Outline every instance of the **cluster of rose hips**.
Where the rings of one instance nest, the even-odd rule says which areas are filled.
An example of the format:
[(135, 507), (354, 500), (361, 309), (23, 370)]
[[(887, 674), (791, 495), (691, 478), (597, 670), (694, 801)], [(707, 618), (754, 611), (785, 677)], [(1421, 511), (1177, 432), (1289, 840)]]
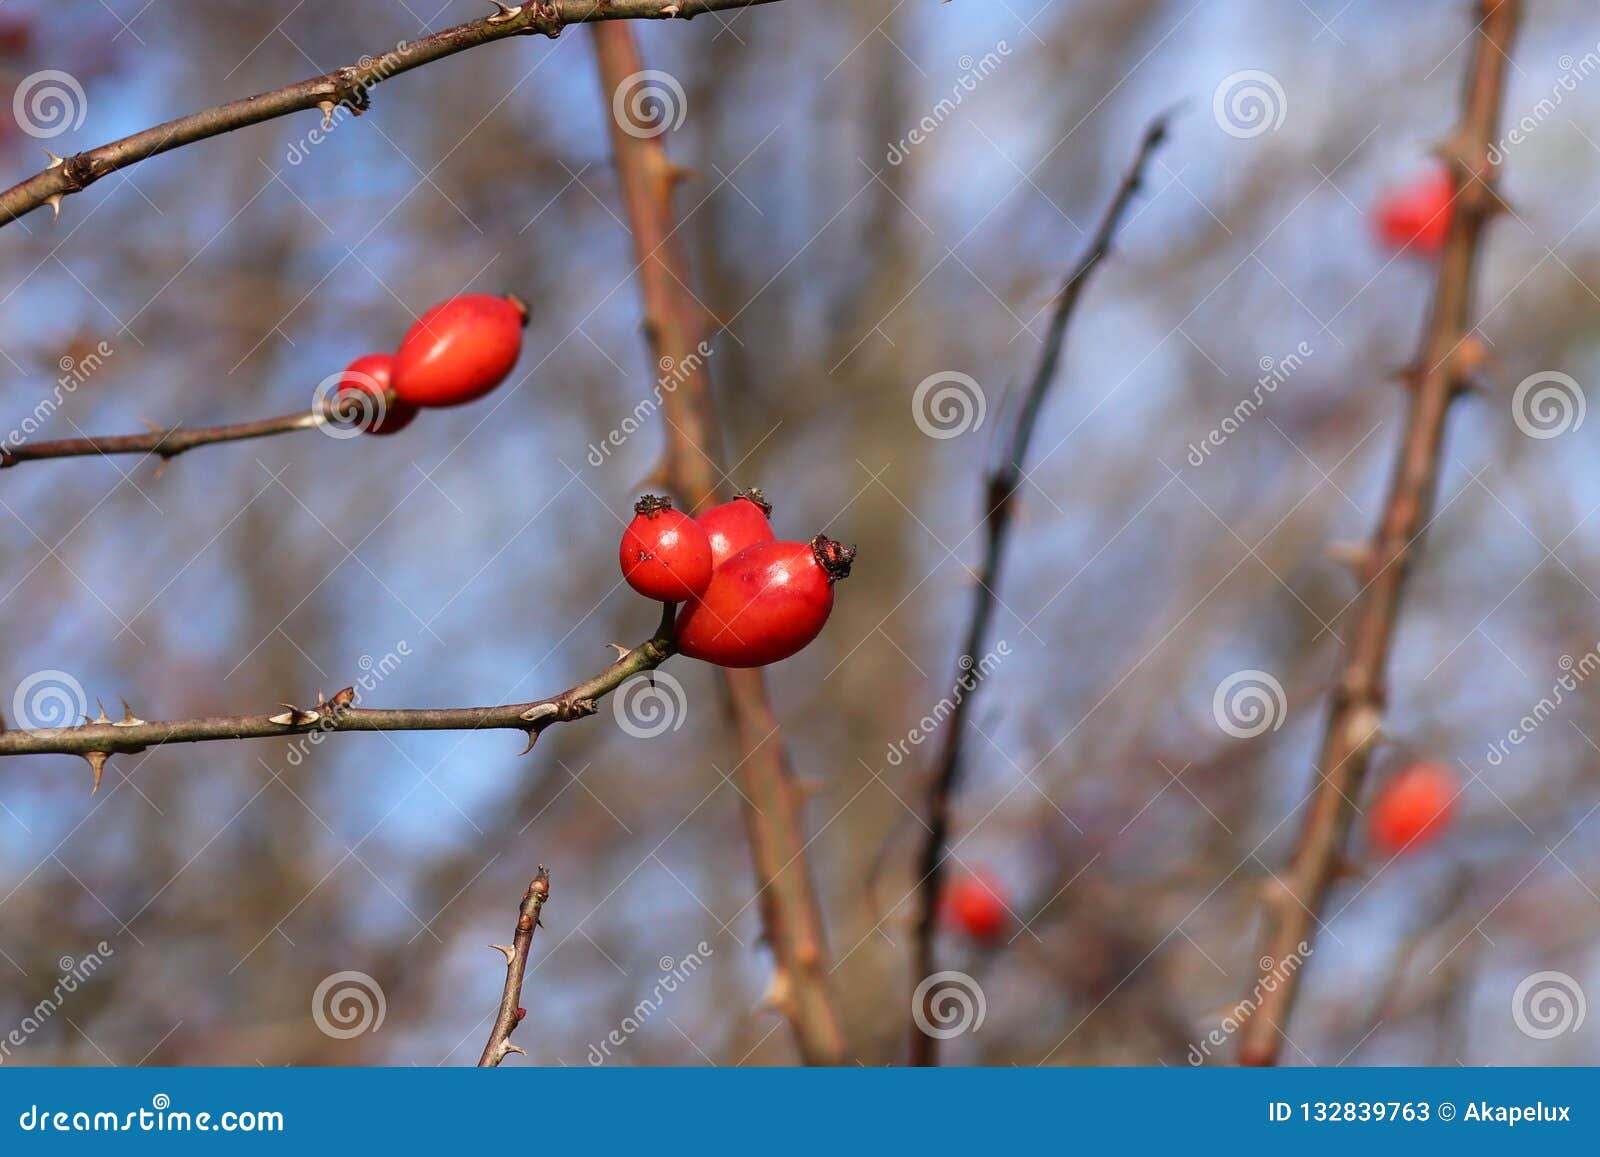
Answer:
[(519, 359), (529, 310), (513, 295), (468, 294), (455, 297), (432, 307), (408, 330), (395, 354), (372, 353), (357, 358), (342, 372), (329, 407), (334, 417), (359, 422), (366, 433), (393, 434), (411, 423), (421, 408), (453, 407), (478, 399), (493, 390), (510, 374)]
[(624, 579), (636, 592), (665, 603), (683, 604), (675, 620), (674, 643), (677, 652), (725, 667), (755, 667), (774, 663), (797, 653), (817, 637), (833, 610), (833, 583), (848, 576), (856, 550), (819, 535), (809, 542), (777, 541), (770, 522), (771, 507), (759, 490), (751, 490), (696, 517), (674, 509), (669, 499), (648, 494), (639, 500), (619, 545), (619, 562)]
[(1407, 250), (1426, 256), (1436, 255), (1442, 247), (1450, 228), (1455, 187), (1452, 177), (1443, 166), (1435, 166), (1414, 182), (1385, 194), (1378, 203), (1375, 225), (1380, 241), (1389, 249), (1398, 251)]
[(1374, 848), (1387, 855), (1395, 856), (1416, 850), (1439, 837), (1447, 829), (1458, 790), (1456, 778), (1448, 767), (1435, 762), (1420, 761), (1409, 764), (1380, 789), (1368, 814), (1369, 835)]

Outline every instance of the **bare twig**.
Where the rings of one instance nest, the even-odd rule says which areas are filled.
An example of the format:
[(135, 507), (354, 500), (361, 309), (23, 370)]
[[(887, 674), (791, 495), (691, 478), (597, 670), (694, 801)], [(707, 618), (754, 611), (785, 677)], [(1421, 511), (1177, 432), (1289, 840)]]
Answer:
[(355, 694), (351, 687), (309, 708), (285, 704), (279, 713), (149, 722), (137, 718), (125, 704), (124, 718), (114, 722), (104, 715), (74, 727), (8, 730), (0, 733), (0, 757), (33, 754), (76, 754), (90, 761), (97, 788), (106, 757), (167, 744), (293, 736), (302, 734), (388, 731), (500, 729), (524, 731), (530, 749), (546, 727), (595, 714), (597, 701), (634, 675), (655, 669), (672, 654), (672, 608), (669, 604), (654, 637), (624, 653), (600, 673), (555, 696), (526, 703), (486, 707), (402, 709), (371, 709), (354, 706)]
[[(1068, 327), (1089, 277), (1107, 256), (1132, 200), (1141, 188), (1146, 162), (1167, 135), (1169, 114), (1162, 114), (1147, 126), (1135, 155), (1086, 250), (1077, 261), (1061, 288), (1044, 342), (1041, 359), (1019, 407), (1001, 461), (986, 479), (984, 510), (986, 545), (956, 676), (957, 681), (971, 681), (992, 620), (1016, 493), (1023, 481), (1023, 465), (1042, 405), (1055, 379)], [(928, 790), (927, 835), (922, 847), (912, 965), (914, 986), (934, 973), (934, 940), (951, 820), (951, 803), (963, 768), (964, 724), (976, 687), (975, 682), (956, 702), (944, 725), (943, 738)], [(912, 1020), (909, 1055), (913, 1065), (933, 1065), (938, 1063), (938, 1039), (921, 1030), (917, 1022), (932, 1023), (931, 1009), (924, 1008)], [(935, 990), (929, 989), (926, 1001), (936, 1000)]]
[[(801, 1058), (807, 1064), (838, 1064), (844, 1057), (843, 1039), (826, 984), (827, 948), (806, 854), (801, 797), (759, 670), (724, 670), (730, 708), (742, 756), (737, 770), (764, 931), (776, 961), (770, 999), (790, 1023)], [(670, 194), (683, 173), (670, 163), (661, 136), (643, 137), (630, 134), (612, 117), (612, 139), (636, 250), (647, 333), (657, 359), (670, 359), (682, 381), (662, 399), (667, 425), (667, 451), (658, 479), (692, 510), (705, 507), (726, 491), (714, 408), (700, 344), (707, 334), (704, 315), (684, 287), (692, 283), (676, 234)], [(609, 24), (594, 27), (602, 81), (608, 98), (644, 67), (630, 26)]]
[(510, 1042), (510, 1036), (526, 1016), (526, 1009), (520, 1006), (525, 973), (534, 932), (540, 925), (540, 912), (549, 895), (549, 875), (544, 866), (540, 865), (521, 902), (512, 946), (490, 945), (504, 954), (507, 970), (503, 993), (496, 1020), (477, 1067), (497, 1067), (510, 1052), (526, 1055), (526, 1051)]
[(1480, 18), (1457, 131), (1440, 148), (1457, 184), (1450, 229), (1442, 251), (1431, 311), (1418, 363), (1408, 375), (1411, 397), (1395, 469), (1381, 520), (1363, 560), (1366, 585), (1356, 601), (1349, 645), (1331, 700), (1325, 735), (1315, 767), (1318, 778), (1289, 868), (1269, 882), (1265, 906), (1267, 921), (1260, 947), (1260, 1003), (1241, 1031), (1239, 1061), (1260, 1066), (1276, 1063), (1303, 969), (1290, 969), (1279, 984), (1264, 983), (1281, 962), (1308, 954), (1327, 892), (1337, 874), (1373, 746), (1381, 732), (1387, 662), (1401, 597), (1419, 538), (1433, 516), (1441, 460), (1440, 451), (1449, 405), (1468, 385), (1484, 351), (1471, 333), (1476, 266), (1482, 227), (1503, 207), (1496, 192), (1497, 166), (1492, 160), (1509, 53), (1520, 15), (1520, 0), (1479, 0)]
[(328, 423), (329, 417), (317, 411), (304, 411), (276, 417), (213, 427), (186, 427), (155, 428), (142, 434), (84, 437), (27, 443), (11, 448), (0, 447), (0, 470), (26, 461), (135, 454), (157, 456), (165, 461), (196, 447), (260, 438), (278, 434), (315, 428)]
[(770, 3), (774, 0), (536, 0), (516, 6), (495, 5), (499, 12), (398, 46), (329, 73), (172, 120), (99, 147), (63, 158), (53, 156), (47, 169), (0, 193), (0, 227), (46, 204), (59, 213), (61, 200), (115, 171), (188, 144), (301, 111), (320, 109), (328, 122), (340, 106), (359, 114), (366, 109), (372, 88), (400, 74), (467, 49), (520, 34), (541, 34), (555, 38), (567, 25), (622, 19), (687, 19), (700, 14)]

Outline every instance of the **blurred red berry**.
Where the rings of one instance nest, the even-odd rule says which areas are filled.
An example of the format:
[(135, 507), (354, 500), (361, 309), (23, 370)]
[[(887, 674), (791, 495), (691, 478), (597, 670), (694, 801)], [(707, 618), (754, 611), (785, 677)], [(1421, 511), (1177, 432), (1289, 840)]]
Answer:
[(1452, 176), (1442, 167), (1436, 167), (1410, 185), (1388, 192), (1380, 199), (1376, 216), (1376, 226), (1380, 241), (1391, 250), (1408, 250), (1429, 256), (1437, 254), (1442, 247), (1450, 227), (1455, 186)]
[(490, 392), (510, 374), (520, 356), (524, 329), (528, 316), (527, 308), (515, 297), (472, 294), (452, 298), (429, 309), (406, 334), (396, 354), (392, 385), (397, 396), (408, 404), (421, 407), (446, 407), (468, 403)]
[(356, 359), (344, 370), (336, 391), (334, 401), (335, 412), (344, 420), (361, 425), (365, 432), (380, 435), (392, 434), (406, 427), (417, 415), (417, 409), (394, 398), (391, 381), (394, 358), (387, 354), (368, 354)]
[(998, 881), (987, 874), (971, 874), (955, 878), (947, 884), (941, 910), (943, 923), (979, 943), (992, 944), (1002, 937), (1009, 922), (1005, 899)]
[(1458, 790), (1456, 777), (1449, 768), (1435, 762), (1417, 762), (1402, 770), (1380, 790), (1368, 814), (1372, 843), (1383, 853), (1391, 856), (1418, 849), (1444, 833), (1453, 812), (1453, 802)]

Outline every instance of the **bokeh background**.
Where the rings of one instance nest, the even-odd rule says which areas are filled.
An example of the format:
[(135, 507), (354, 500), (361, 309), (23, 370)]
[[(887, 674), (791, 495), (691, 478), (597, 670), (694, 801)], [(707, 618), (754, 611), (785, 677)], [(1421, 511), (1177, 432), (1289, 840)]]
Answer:
[[(730, 15), (639, 28), (647, 61), (681, 86), (683, 121), (668, 147), (695, 175), (678, 196), (697, 294), (722, 324), (709, 365), (738, 482), (766, 488), (783, 534), (854, 541), (861, 556), (823, 639), (769, 674), (796, 765), (812, 789), (806, 817), (852, 1061), (901, 1062), (910, 1010), (909, 899), (930, 743), (889, 755), (949, 691), (979, 540), (980, 478), (1039, 349), (1050, 300), (1152, 114), (1181, 106), (1134, 216), (1084, 301), (1036, 440), (994, 636), (1011, 652), (980, 691), (957, 818), (954, 871), (990, 874), (1011, 910), (998, 945), (941, 936), (939, 958), (982, 988), (985, 1022), (944, 1046), (950, 1063), (1182, 1064), (1254, 980), (1260, 887), (1292, 847), (1354, 581), (1323, 550), (1375, 525), (1433, 270), (1374, 237), (1373, 204), (1419, 176), (1454, 119), (1474, 14), (1465, 1), (791, 0)], [(618, 521), (662, 450), (658, 420), (591, 461), (654, 383), (588, 36), (486, 45), (393, 80), (319, 142), (312, 112), (201, 143), (117, 174), (0, 235), (0, 428), (16, 426), (102, 341), (113, 351), (53, 411), (38, 438), (232, 421), (305, 408), (317, 383), (361, 352), (392, 347), (422, 309), (461, 290), (517, 290), (534, 308), (524, 361), (509, 386), (469, 408), (429, 413), (395, 438), (295, 436), (190, 452), (163, 469), (134, 459), (28, 463), (0, 475), (0, 710), (18, 726), (13, 691), (36, 675), (151, 719), (264, 710), (384, 672), (363, 701), (387, 707), (511, 702), (553, 693), (601, 667), (608, 642), (643, 640), (656, 616), (615, 574)], [(554, 878), (516, 1040), (540, 1063), (581, 1065), (691, 955), (694, 972), (604, 1055), (612, 1065), (792, 1062), (787, 1028), (761, 1001), (768, 978), (719, 687), (707, 668), (676, 660), (661, 735), (632, 735), (613, 711), (549, 733), (527, 757), (508, 734), (337, 735), (309, 750), (278, 740), (162, 749), (113, 760), (97, 796), (81, 759), (33, 756), (0, 766), (0, 1035), (23, 1021), (102, 940), (112, 952), (4, 1064), (466, 1064), (477, 1058), (501, 989), (497, 954), (536, 864)], [(1288, 1063), (1596, 1063), (1595, 1019), (1531, 1035), (1512, 998), (1532, 973), (1562, 972), (1579, 1003), (1600, 984), (1600, 710), (1584, 685), (1496, 762), (1487, 755), (1600, 640), (1598, 421), (1531, 438), (1514, 421), (1513, 387), (1539, 371), (1596, 381), (1600, 251), (1600, 24), (1581, 0), (1534, 0), (1511, 67), (1506, 124), (1561, 95), (1504, 165), (1511, 214), (1490, 228), (1480, 288), (1485, 387), (1451, 416), (1440, 505), (1403, 611), (1377, 783), (1422, 756), (1454, 768), (1462, 790), (1444, 838), (1392, 864), (1357, 835), (1289, 1031)], [(59, 68), (83, 86), (82, 124), (41, 141), (0, 110), (2, 180), (169, 117), (324, 71), (482, 12), (471, 0), (244, 3), (233, 0), (0, 1), (0, 89)], [(1215, 689), (1243, 669), (1270, 673), (1285, 691), (1277, 728), (1242, 740), (1217, 725)], [(912, 403), (919, 382), (948, 371), (971, 376), (985, 405), (957, 437), (929, 437)], [(384, 1012), (331, 1035), (312, 1013), (318, 986), (342, 971), (369, 976)], [(1189, 452), (1301, 342), (1312, 351), (1239, 429), (1195, 465)], [(1219, 85), (1246, 69), (1269, 75), (1267, 125), (1238, 125), (1213, 110)], [(891, 151), (927, 116), (936, 127), (892, 164)]]

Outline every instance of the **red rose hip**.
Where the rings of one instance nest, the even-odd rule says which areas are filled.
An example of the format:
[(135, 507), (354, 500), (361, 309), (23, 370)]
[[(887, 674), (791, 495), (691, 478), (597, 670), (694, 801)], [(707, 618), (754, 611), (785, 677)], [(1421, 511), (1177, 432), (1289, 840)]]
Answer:
[(1448, 826), (1458, 789), (1455, 775), (1443, 765), (1431, 762), (1417, 762), (1404, 769), (1379, 791), (1368, 814), (1369, 829), (1373, 845), (1385, 854), (1393, 856), (1416, 850), (1440, 836)]
[(663, 602), (683, 602), (706, 590), (712, 578), (713, 568), (711, 547), (706, 533), (693, 518), (674, 509), (668, 498), (648, 495), (636, 502), (634, 518), (624, 530), (619, 548), (619, 562), (625, 580), (636, 592)]
[(1376, 220), (1377, 231), (1383, 244), (1392, 250), (1409, 250), (1428, 256), (1436, 255), (1442, 247), (1450, 227), (1455, 186), (1449, 172), (1442, 167), (1438, 167), (1410, 185), (1387, 193), (1379, 203)]
[(521, 301), (514, 297), (470, 294), (452, 298), (429, 309), (406, 334), (395, 356), (392, 387), (400, 400), (418, 407), (446, 407), (467, 403), (488, 394), (508, 376), (519, 360), (528, 311)]
[(408, 426), (417, 415), (417, 408), (396, 399), (392, 387), (393, 356), (386, 354), (368, 354), (354, 360), (346, 367), (338, 383), (330, 408), (335, 418), (341, 422), (359, 426), (367, 433), (382, 435), (392, 434)]
[(717, 506), (700, 515), (696, 520), (706, 532), (710, 541), (714, 566), (719, 566), (729, 558), (750, 546), (776, 540), (769, 520), (772, 508), (759, 489), (751, 488), (730, 501)]
[(848, 576), (856, 551), (820, 535), (808, 543), (776, 541), (751, 545), (716, 568), (705, 591), (681, 610), (676, 627), (676, 647), (683, 654), (726, 667), (758, 667), (779, 661), (802, 650), (820, 633), (833, 607), (833, 583)]
[(1007, 909), (1004, 897), (997, 881), (985, 874), (975, 874), (956, 877), (947, 886), (941, 907), (941, 916), (946, 925), (978, 942), (992, 944), (1001, 938), (1007, 925)]

